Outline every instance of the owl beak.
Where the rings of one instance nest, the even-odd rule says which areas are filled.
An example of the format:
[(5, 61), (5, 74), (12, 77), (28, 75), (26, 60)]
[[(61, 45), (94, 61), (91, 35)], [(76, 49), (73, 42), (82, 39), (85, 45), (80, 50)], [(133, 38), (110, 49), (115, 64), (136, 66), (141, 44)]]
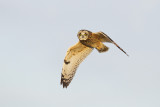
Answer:
[(83, 35), (80, 37), (84, 38), (86, 36)]

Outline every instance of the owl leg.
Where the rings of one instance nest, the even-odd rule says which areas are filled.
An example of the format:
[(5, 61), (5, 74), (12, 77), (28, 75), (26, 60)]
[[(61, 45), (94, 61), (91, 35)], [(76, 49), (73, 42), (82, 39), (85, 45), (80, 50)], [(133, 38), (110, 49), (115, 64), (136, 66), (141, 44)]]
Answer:
[(109, 47), (105, 46), (104, 44), (100, 42), (98, 46), (95, 48), (99, 51), (97, 52), (101, 52), (100, 53), (108, 51)]

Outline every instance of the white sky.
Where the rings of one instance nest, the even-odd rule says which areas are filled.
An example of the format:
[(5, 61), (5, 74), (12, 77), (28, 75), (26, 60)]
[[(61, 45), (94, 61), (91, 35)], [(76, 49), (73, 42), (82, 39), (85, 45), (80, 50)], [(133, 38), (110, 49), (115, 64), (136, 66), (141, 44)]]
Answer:
[[(158, 0), (106, 0), (23, 0), (0, 0), (0, 107), (81, 107), (160, 107), (160, 41), (159, 43), (160, 37), (160, 1)], [(86, 29), (95, 32), (102, 31), (106, 33), (124, 49), (130, 56), (129, 58), (117, 48), (114, 45), (106, 43), (110, 48), (108, 52), (99, 54), (95, 49), (79, 67), (75, 76), (69, 87), (64, 90), (60, 84), (60, 79), (63, 61), (67, 49), (78, 41), (77, 32), (81, 29)]]

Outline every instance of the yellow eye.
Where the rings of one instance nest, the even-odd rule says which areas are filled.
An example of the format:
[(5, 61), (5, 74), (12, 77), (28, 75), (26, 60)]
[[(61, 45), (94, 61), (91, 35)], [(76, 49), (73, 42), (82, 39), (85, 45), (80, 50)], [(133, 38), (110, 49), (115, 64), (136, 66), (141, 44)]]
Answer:
[(86, 36), (87, 36), (87, 33), (83, 34)]

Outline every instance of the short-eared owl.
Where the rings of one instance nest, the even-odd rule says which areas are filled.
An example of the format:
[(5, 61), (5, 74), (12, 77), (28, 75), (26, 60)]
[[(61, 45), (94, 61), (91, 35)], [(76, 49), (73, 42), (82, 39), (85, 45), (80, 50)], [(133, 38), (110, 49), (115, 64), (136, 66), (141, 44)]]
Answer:
[(94, 33), (90, 31), (86, 30), (80, 30), (77, 35), (79, 39), (79, 42), (73, 46), (69, 48), (66, 54), (64, 61), (61, 77), (61, 83), (63, 86), (63, 88), (68, 86), (73, 78), (75, 74), (76, 70), (79, 65), (92, 51), (95, 47), (100, 53), (102, 52), (106, 52), (109, 48), (103, 44), (103, 42), (107, 42), (115, 44), (116, 46), (128, 56), (128, 54), (121, 48), (108, 36), (104, 33), (102, 32), (98, 32)]

